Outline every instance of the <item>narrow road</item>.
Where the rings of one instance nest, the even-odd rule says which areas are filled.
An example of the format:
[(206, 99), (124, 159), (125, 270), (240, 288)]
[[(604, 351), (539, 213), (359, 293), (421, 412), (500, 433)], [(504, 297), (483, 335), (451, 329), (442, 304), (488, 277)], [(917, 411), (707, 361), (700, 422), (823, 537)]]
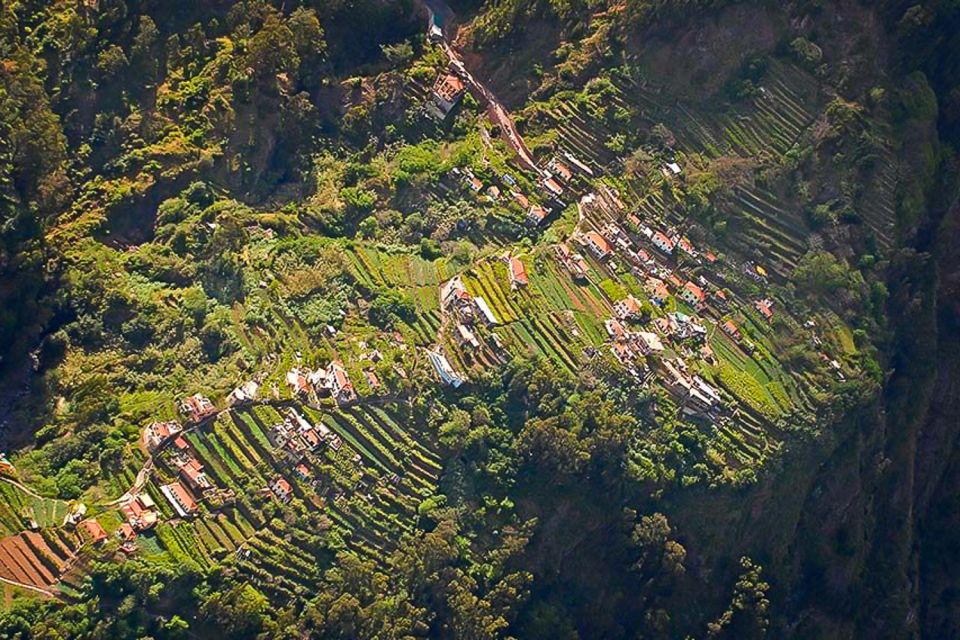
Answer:
[(474, 76), (466, 67), (461, 56), (450, 43), (449, 25), (455, 14), (443, 0), (424, 0), (429, 14), (428, 32), (438, 17), (444, 37), (440, 44), (457, 73), (476, 96), (486, 103), (488, 116), (492, 122), (500, 127), (503, 138), (513, 149), (523, 165), (541, 177), (546, 177), (544, 171), (537, 167), (532, 155), (518, 131), (509, 113), (491, 90)]

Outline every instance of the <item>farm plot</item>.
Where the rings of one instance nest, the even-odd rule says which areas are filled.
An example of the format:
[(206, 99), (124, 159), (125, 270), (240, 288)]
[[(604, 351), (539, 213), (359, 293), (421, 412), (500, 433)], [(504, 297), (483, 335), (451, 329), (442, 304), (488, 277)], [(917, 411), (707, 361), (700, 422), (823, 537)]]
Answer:
[(34, 532), (24, 532), (0, 539), (0, 577), (23, 584), (45, 589), (56, 583), (72, 558), (75, 554), (79, 542), (74, 535), (54, 530), (46, 530), (42, 533)]

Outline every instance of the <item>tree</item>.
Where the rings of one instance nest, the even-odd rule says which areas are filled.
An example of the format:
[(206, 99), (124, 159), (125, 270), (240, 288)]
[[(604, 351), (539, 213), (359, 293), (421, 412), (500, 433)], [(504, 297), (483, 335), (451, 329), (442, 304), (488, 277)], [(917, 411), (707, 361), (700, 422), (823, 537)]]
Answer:
[(238, 584), (225, 591), (214, 592), (204, 600), (200, 608), (200, 616), (209, 622), (217, 625), (233, 637), (253, 637), (263, 628), (267, 613), (271, 608), (265, 596), (250, 584)]

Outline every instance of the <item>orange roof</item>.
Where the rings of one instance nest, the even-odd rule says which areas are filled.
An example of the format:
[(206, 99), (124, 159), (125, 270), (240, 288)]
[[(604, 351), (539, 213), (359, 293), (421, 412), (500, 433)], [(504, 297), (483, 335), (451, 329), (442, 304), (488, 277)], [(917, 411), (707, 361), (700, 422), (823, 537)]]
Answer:
[(537, 204), (533, 204), (529, 209), (528, 216), (535, 219), (539, 222), (544, 220), (548, 216), (548, 211), (542, 206)]
[(519, 258), (511, 257), (509, 262), (511, 277), (513, 280), (520, 284), (528, 285), (528, 277), (523, 263)]
[(301, 463), (296, 466), (297, 472), (304, 476), (310, 476), (310, 470), (307, 466)]
[(682, 282), (677, 275), (673, 274), (670, 274), (667, 279), (668, 279), (670, 283), (674, 285), (676, 287), (680, 287), (682, 284)]
[(119, 529), (120, 536), (125, 540), (129, 540), (135, 537), (135, 531), (131, 525), (127, 523), (123, 523)]
[(184, 450), (188, 448), (188, 444), (182, 436), (177, 436), (173, 441), (174, 447), (180, 450)]
[(765, 318), (769, 320), (773, 317), (773, 312), (769, 305), (763, 301), (759, 301), (755, 303), (755, 307)]
[(556, 194), (561, 194), (563, 191), (563, 189), (557, 181), (553, 178), (548, 178), (544, 180), (544, 185), (551, 191)]
[(711, 251), (707, 251), (705, 255), (706, 259), (710, 262), (715, 262), (717, 259), (716, 255)]
[(698, 286), (691, 281), (689, 281), (684, 285), (685, 289), (695, 296), (698, 301), (702, 302), (705, 297), (703, 290)]
[(659, 231), (655, 233), (653, 237), (655, 241), (658, 240), (660, 245), (667, 247), (672, 250), (675, 244), (663, 233)]
[(180, 469), (180, 471), (191, 483), (196, 484), (200, 483), (203, 472), (203, 466), (196, 458), (190, 458)]
[(723, 327), (727, 332), (733, 334), (738, 333), (738, 329), (733, 322), (728, 320), (729, 321), (724, 322)]
[(89, 542), (96, 543), (108, 537), (105, 531), (98, 521), (94, 518), (90, 518), (79, 523), (82, 530)]
[(553, 166), (553, 170), (558, 174), (565, 180), (569, 180), (572, 176), (572, 170), (560, 161), (554, 161)]
[(197, 505), (192, 495), (189, 491), (180, 481), (167, 485), (171, 493), (172, 492), (186, 512), (196, 511)]
[(278, 493), (288, 494), (292, 492), (292, 488), (288, 481), (282, 477), (278, 477), (274, 484), (275, 491), (280, 492)]
[(594, 231), (589, 231), (586, 235), (589, 240), (596, 246), (600, 249), (605, 253), (610, 252), (611, 248), (608, 242), (598, 233)]
[(638, 227), (640, 226), (641, 222), (641, 221), (637, 216), (633, 214), (629, 214), (627, 217), (628, 221), (634, 225)]
[(628, 312), (640, 314), (641, 308), (637, 300), (631, 294), (620, 302), (627, 308)]
[(529, 206), (529, 199), (522, 193), (515, 191), (511, 194), (521, 207), (525, 208)]
[(435, 83), (434, 87), (434, 91), (442, 98), (449, 101), (455, 100), (464, 90), (465, 86), (458, 76), (449, 73), (444, 76), (439, 77)]

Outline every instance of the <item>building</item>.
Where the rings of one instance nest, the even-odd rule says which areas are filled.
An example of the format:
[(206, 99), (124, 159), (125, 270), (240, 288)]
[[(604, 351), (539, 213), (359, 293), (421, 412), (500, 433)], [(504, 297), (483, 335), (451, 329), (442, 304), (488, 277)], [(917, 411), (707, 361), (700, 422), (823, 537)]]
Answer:
[(179, 468), (179, 474), (191, 489), (201, 494), (205, 491), (212, 488), (212, 484), (204, 473), (202, 464), (195, 458), (191, 458)]
[(679, 293), (679, 297), (688, 303), (698, 308), (702, 306), (705, 299), (705, 295), (702, 289), (697, 285), (691, 281), (687, 281)]
[(448, 311), (453, 310), (457, 311), (467, 316), (472, 316), (473, 311), (472, 306), (473, 299), (467, 292), (462, 281), (459, 276), (448, 281), (441, 286), (440, 291), (440, 298), (441, 308)]
[(336, 402), (340, 405), (352, 403), (357, 400), (357, 396), (353, 386), (345, 369), (340, 361), (334, 360), (328, 365), (327, 374), (331, 393)]
[(373, 369), (367, 367), (363, 372), (367, 382), (371, 389), (375, 389), (380, 388), (381, 384), (378, 377)]
[(739, 341), (741, 339), (741, 335), (739, 330), (733, 322), (727, 319), (721, 326), (722, 331), (734, 339)]
[(621, 320), (636, 320), (641, 318), (643, 313), (640, 301), (631, 295), (630, 295), (614, 304), (614, 314)]
[(455, 372), (447, 359), (441, 353), (428, 349), (427, 353), (432, 365), (439, 376), (444, 383), (456, 388), (462, 385), (463, 379)]
[(298, 463), (294, 468), (294, 472), (297, 477), (303, 481), (309, 481), (312, 475), (310, 470), (304, 463)]
[(459, 343), (464, 346), (469, 346), (475, 349), (479, 348), (480, 344), (474, 333), (464, 324), (457, 324), (457, 339)]
[(661, 251), (669, 255), (672, 255), (675, 246), (673, 241), (663, 233), (658, 231), (651, 236), (651, 242)]
[(459, 102), (465, 92), (465, 86), (462, 80), (454, 74), (450, 73), (446, 73), (438, 77), (435, 82), (432, 91), (432, 102), (439, 111), (441, 116), (445, 117)]
[(531, 225), (536, 226), (542, 225), (547, 218), (548, 218), (550, 211), (544, 207), (538, 204), (530, 205), (527, 215), (527, 220)]
[(598, 233), (594, 231), (590, 231), (585, 234), (584, 238), (586, 244), (599, 259), (603, 259), (609, 256), (612, 250), (610, 244)]
[(259, 384), (252, 380), (245, 383), (232, 391), (227, 397), (226, 401), (228, 406), (237, 406), (247, 404), (255, 400), (259, 391)]
[(682, 252), (692, 257), (696, 257), (697, 253), (692, 245), (686, 237), (679, 237), (676, 242), (676, 247)]
[(572, 154), (568, 152), (564, 152), (563, 155), (566, 160), (575, 168), (582, 173), (591, 176), (595, 173), (584, 163)]
[(552, 195), (560, 197), (563, 193), (563, 187), (558, 183), (556, 179), (551, 176), (549, 176), (543, 179), (543, 185)]
[(639, 331), (635, 335), (635, 342), (640, 353), (644, 355), (656, 352), (661, 352), (665, 349), (659, 336), (652, 332)]
[(141, 494), (122, 505), (121, 510), (129, 526), (136, 531), (141, 531), (150, 528), (156, 524), (158, 520), (158, 514), (156, 509), (156, 505), (151, 497), (146, 494)]
[(196, 501), (193, 497), (188, 488), (178, 481), (170, 484), (161, 486), (161, 491), (171, 504), (177, 514), (181, 517), (188, 517), (194, 515), (198, 509)]
[(305, 397), (309, 395), (311, 386), (306, 373), (296, 368), (287, 372), (286, 377), (286, 383), (290, 386), (292, 395), (296, 396)]
[(292, 486), (290, 484), (286, 479), (281, 476), (278, 476), (270, 483), (269, 488), (280, 502), (286, 503), (291, 499), (293, 492)]
[(217, 412), (216, 408), (210, 400), (201, 394), (197, 394), (179, 400), (179, 410), (187, 417), (190, 422), (198, 423), (216, 414)]
[(152, 453), (158, 450), (172, 438), (176, 436), (182, 431), (182, 427), (179, 422), (173, 421), (168, 421), (164, 422), (155, 422), (147, 426), (142, 433), (142, 441), (147, 450)]
[(754, 307), (768, 322), (772, 322), (774, 314), (772, 309), (773, 303), (770, 299), (766, 299), (755, 302)]
[(576, 280), (586, 280), (588, 272), (586, 263), (582, 256), (578, 253), (572, 254), (566, 245), (561, 244), (556, 246), (556, 250), (558, 258), (561, 263), (571, 274)]
[(528, 278), (524, 263), (518, 258), (514, 257), (510, 257), (508, 263), (512, 288), (524, 287), (529, 284)]
[(548, 169), (564, 182), (570, 182), (573, 177), (573, 173), (571, 169), (557, 158), (553, 158), (549, 163), (547, 167)]
[(0, 453), (0, 474), (10, 476), (16, 476), (16, 471), (15, 467), (12, 462), (11, 463), (4, 453)]
[(681, 172), (681, 167), (675, 162), (670, 162), (665, 165), (667, 170), (674, 175), (679, 175)]
[(651, 293), (650, 299), (652, 303), (660, 307), (661, 307), (666, 303), (670, 296), (669, 291), (665, 284), (662, 280), (655, 278), (651, 278), (647, 280), (647, 285)]
[(98, 521), (94, 518), (90, 518), (80, 522), (79, 527), (81, 535), (86, 543), (93, 544), (98, 544), (107, 538), (107, 534)]
[(524, 194), (518, 191), (512, 190), (511, 195), (517, 203), (522, 209), (528, 209), (530, 206), (529, 198)]
[(472, 300), (480, 312), (482, 318), (490, 325), (497, 325), (499, 322), (486, 302), (482, 297), (478, 296)]
[(606, 330), (610, 338), (615, 341), (626, 341), (629, 337), (629, 333), (621, 322), (615, 319), (607, 319), (604, 324)]

